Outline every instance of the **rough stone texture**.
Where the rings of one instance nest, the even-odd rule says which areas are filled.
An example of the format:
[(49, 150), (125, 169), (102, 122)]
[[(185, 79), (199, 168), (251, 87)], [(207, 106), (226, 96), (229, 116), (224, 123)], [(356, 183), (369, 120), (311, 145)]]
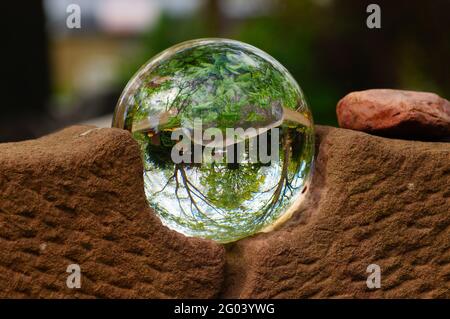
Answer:
[[(0, 297), (99, 297), (118, 298), (199, 297), (300, 298), (355, 297), (417, 298), (450, 297), (450, 143), (427, 143), (386, 139), (351, 130), (317, 127), (318, 156), (311, 190), (303, 207), (285, 224), (273, 232), (257, 235), (226, 246), (226, 254), (222, 247), (209, 241), (185, 237), (165, 228), (147, 207), (143, 192), (140, 157), (138, 148), (127, 132), (114, 129), (93, 130), (87, 127), (74, 127), (35, 141), (0, 145)], [(79, 263), (83, 273), (81, 290), (71, 290), (66, 287), (66, 266), (73, 263)], [(366, 267), (373, 263), (380, 265), (382, 272), (382, 289), (369, 290), (366, 285)]]
[(433, 93), (383, 89), (373, 89), (364, 91), (350, 93), (340, 100), (337, 106), (337, 116), (340, 127), (362, 131), (386, 136), (410, 138), (410, 139), (421, 138), (450, 137), (450, 102)]
[[(49, 298), (75, 297), (80, 298), (162, 298), (166, 297), (205, 298), (217, 296), (223, 280), (224, 248), (207, 240), (187, 238), (162, 226), (158, 218), (149, 209), (143, 193), (142, 166), (138, 147), (126, 131), (115, 129), (95, 129), (77, 126), (37, 140), (18, 143), (0, 144), (0, 298), (44, 297)], [(82, 272), (82, 289), (68, 289), (66, 285), (68, 264), (79, 264)]]
[[(228, 247), (226, 279), (221, 297), (266, 298), (306, 298), (351, 297), (366, 298), (382, 297), (389, 298), (422, 298), (441, 297), (450, 298), (450, 143), (426, 143), (387, 139), (349, 130), (318, 127), (319, 148), (312, 188), (307, 204), (283, 227), (276, 231), (245, 239)], [(369, 290), (366, 285), (366, 267), (373, 262), (381, 267), (381, 289)]]

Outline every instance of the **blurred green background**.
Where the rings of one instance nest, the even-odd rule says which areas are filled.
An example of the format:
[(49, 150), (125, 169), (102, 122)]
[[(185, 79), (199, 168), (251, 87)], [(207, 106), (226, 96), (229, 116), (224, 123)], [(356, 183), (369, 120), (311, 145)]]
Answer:
[[(204, 37), (223, 37), (244, 41), (260, 48), (279, 60), (293, 75), (303, 89), (313, 112), (315, 123), (336, 125), (335, 106), (339, 99), (351, 91), (373, 88), (395, 88), (436, 92), (446, 98), (450, 98), (450, 25), (448, 17), (450, 1), (444, 0), (424, 1), (415, 0), (379, 1), (344, 0), (52, 0), (37, 1), (22, 3), (10, 1), (1, 23), (0, 34), (3, 40), (3, 76), (1, 90), (3, 101), (0, 107), (0, 141), (13, 141), (39, 136), (67, 125), (86, 121), (103, 116), (104, 123), (108, 122), (117, 100), (127, 81), (142, 64), (157, 53), (181, 41)], [(365, 9), (370, 2), (381, 6), (381, 29), (370, 29), (365, 25), (368, 14)], [(68, 29), (66, 25), (68, 4), (78, 4), (81, 10), (81, 29)]]

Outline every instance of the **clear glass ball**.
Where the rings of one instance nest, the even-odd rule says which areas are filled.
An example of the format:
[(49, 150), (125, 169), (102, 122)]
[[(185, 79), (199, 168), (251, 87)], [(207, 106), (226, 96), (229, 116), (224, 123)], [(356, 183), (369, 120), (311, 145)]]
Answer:
[(200, 39), (181, 43), (166, 50), (149, 60), (132, 78), (121, 95), (114, 114), (113, 127), (129, 130), (141, 148), (144, 167), (144, 185), (148, 203), (166, 226), (186, 235), (211, 239), (222, 243), (231, 242), (262, 231), (267, 231), (289, 218), (305, 195), (313, 164), (314, 148), (314, 129), (312, 117), (302, 91), (294, 79), (282, 65), (266, 53), (250, 45), (237, 41), (222, 39)]

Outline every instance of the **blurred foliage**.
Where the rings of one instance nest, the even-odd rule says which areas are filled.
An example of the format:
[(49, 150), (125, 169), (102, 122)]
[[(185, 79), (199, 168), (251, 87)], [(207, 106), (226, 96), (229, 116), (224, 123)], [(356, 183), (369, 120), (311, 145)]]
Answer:
[(267, 52), (281, 62), (293, 75), (304, 91), (313, 112), (316, 123), (336, 125), (335, 106), (338, 100), (351, 91), (382, 87), (428, 91), (432, 91), (448, 98), (450, 94), (450, 67), (448, 61), (450, 54), (450, 24), (447, 19), (450, 8), (450, 1), (440, 0), (426, 2), (418, 0), (376, 1), (382, 9), (382, 29), (373, 30), (366, 27), (366, 7), (372, 1), (350, 0), (283, 0), (275, 1), (269, 13), (265, 15), (241, 19), (225, 17), (220, 9), (220, 0), (205, 1), (204, 10), (191, 17), (176, 18), (166, 15), (162, 16), (157, 26), (141, 38), (142, 54), (127, 64), (122, 73), (120, 80), (123, 85), (142, 64), (157, 53), (179, 42), (195, 38), (210, 37), (226, 37), (247, 42)]

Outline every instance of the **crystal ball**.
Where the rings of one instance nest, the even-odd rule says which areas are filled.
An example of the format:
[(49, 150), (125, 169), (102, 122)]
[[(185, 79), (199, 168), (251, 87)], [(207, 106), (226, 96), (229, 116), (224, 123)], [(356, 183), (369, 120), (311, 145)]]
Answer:
[(270, 231), (287, 220), (298, 207), (305, 195), (313, 166), (314, 146), (314, 129), (312, 116), (302, 91), (290, 73), (274, 58), (257, 48), (245, 43), (224, 39), (198, 39), (175, 45), (149, 60), (131, 79), (124, 90), (115, 109), (113, 127), (129, 130), (142, 151), (144, 187), (147, 200), (164, 225), (185, 235), (210, 239), (223, 243), (232, 242), (259, 232)]

